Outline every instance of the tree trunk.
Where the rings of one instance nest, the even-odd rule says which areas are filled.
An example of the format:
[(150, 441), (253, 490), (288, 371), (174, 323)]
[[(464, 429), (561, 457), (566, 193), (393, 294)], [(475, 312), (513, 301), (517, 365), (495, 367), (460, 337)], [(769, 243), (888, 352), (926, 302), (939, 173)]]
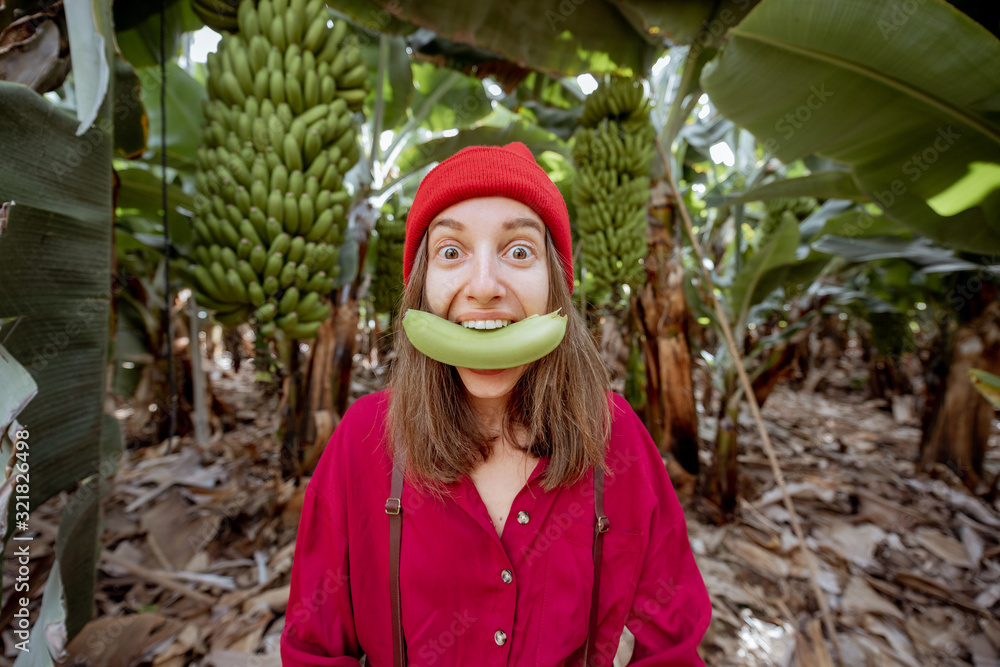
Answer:
[(976, 311), (973, 317), (959, 326), (948, 346), (949, 363), (939, 371), (940, 390), (930, 394), (924, 418), (920, 457), (921, 467), (926, 470), (936, 463), (942, 463), (953, 469), (971, 490), (975, 490), (983, 480), (985, 451), (995, 415), (991, 404), (976, 391), (968, 375), (969, 369), (978, 368), (1000, 375), (1000, 303), (996, 302), (997, 288), (987, 283), (979, 293), (972, 307)]
[(333, 376), (332, 388), (333, 392), (333, 405), (336, 415), (343, 415), (347, 408), (350, 394), (353, 360), (358, 332), (359, 314), (358, 302), (354, 298), (350, 298), (344, 303), (338, 304), (334, 314), (335, 344), (331, 369)]
[(723, 399), (719, 407), (717, 431), (712, 466), (706, 485), (706, 496), (716, 507), (719, 513), (714, 520), (721, 522), (729, 521), (734, 515), (737, 503), (738, 479), (738, 420), (742, 393), (739, 389), (738, 377), (735, 370), (727, 374), (724, 382)]
[(689, 312), (684, 294), (684, 275), (680, 259), (669, 187), (662, 181), (654, 185), (650, 210), (652, 215), (647, 230), (649, 253), (646, 258), (647, 282), (634, 302), (644, 337), (648, 398), (645, 410), (646, 422), (661, 452), (671, 454), (690, 474), (697, 474), (699, 468), (697, 422), (688, 339)]
[(311, 473), (318, 461), (340, 417), (334, 410), (333, 364), (336, 336), (333, 318), (328, 318), (321, 326), (312, 344), (312, 354), (310, 358), (306, 383), (308, 395), (301, 417), (304, 421), (302, 428), (304, 453), (302, 465), (298, 475)]

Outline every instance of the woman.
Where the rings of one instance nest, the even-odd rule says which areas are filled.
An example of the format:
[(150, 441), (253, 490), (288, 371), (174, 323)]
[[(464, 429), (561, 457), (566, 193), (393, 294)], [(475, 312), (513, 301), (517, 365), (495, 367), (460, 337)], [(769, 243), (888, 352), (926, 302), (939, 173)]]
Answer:
[[(657, 450), (638, 418), (623, 399), (606, 391), (607, 373), (570, 299), (573, 279), (568, 213), (559, 192), (523, 144), (466, 148), (434, 168), (421, 183), (407, 219), (402, 316), (410, 309), (427, 311), (465, 328), (495, 328), (560, 309), (568, 318), (565, 336), (550, 354), (513, 368), (461, 368), (435, 360), (444, 344), (417, 351), (397, 321), (392, 389), (358, 399), (343, 417), (309, 484), (298, 535), (282, 649), (283, 665), (357, 665), (364, 654), (368, 665), (611, 665), (625, 626), (636, 636), (631, 665), (701, 665), (696, 648), (711, 618), (708, 597), (689, 546), (684, 518)], [(483, 332), (484, 352), (499, 338)]]

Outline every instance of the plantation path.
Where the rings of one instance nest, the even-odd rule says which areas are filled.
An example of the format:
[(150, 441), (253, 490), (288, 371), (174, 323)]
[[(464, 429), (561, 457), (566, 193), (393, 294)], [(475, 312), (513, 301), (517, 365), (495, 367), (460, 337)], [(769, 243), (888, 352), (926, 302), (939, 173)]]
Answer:
[[(780, 386), (763, 410), (811, 549), (820, 555), (821, 583), (835, 616), (844, 665), (997, 665), (1000, 645), (1000, 511), (965, 493), (949, 471), (938, 471), (935, 478), (913, 475), (919, 426), (903, 413), (898, 424), (890, 412), (850, 391), (847, 372), (826, 396)], [(127, 451), (106, 503), (106, 521), (96, 604), (98, 615), (69, 646), (70, 664), (244, 667), (276, 667), (302, 490), (280, 479), (277, 449), (270, 443), (275, 405), (263, 404), (246, 372), (214, 379), (215, 390), (232, 406), (238, 428), (215, 437), (201, 450), (186, 441), (168, 455), (164, 445)], [(746, 493), (737, 522), (721, 527), (702, 522), (697, 500), (688, 504), (689, 535), (713, 600), (714, 620), (702, 648), (708, 665), (831, 665), (805, 565), (751, 421), (740, 422), (742, 483)], [(40, 531), (31, 553), (37, 577), (31, 592), (40, 598), (64, 499), (55, 499), (34, 514), (31, 525)], [(988, 466), (994, 473), (1000, 466), (999, 442), (992, 446)], [(13, 658), (12, 635), (4, 631), (5, 665)], [(5, 582), (12, 582), (13, 558), (7, 557)], [(372, 390), (359, 380), (355, 394)]]

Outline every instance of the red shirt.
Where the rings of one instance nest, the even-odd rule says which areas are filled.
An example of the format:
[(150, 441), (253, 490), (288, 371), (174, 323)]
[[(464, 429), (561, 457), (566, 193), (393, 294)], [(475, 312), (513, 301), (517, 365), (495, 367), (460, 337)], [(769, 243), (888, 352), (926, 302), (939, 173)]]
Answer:
[[(451, 486), (452, 496), (440, 502), (406, 484), (402, 495), (401, 602), (409, 666), (559, 666), (579, 663), (586, 640), (593, 578), (592, 542), (594, 515), (592, 471), (574, 485), (545, 492), (537, 480), (549, 460), (543, 457), (514, 501), (501, 537), (496, 532), (483, 502), (469, 477)], [(383, 440), (388, 393), (382, 392), (356, 400), (337, 428), (307, 488), (297, 542), (281, 653), (283, 666), (356, 666), (364, 653), (370, 667), (392, 666), (389, 578), (389, 520), (384, 508), (390, 485), (391, 460)], [(689, 545), (684, 517), (661, 458), (646, 429), (622, 397), (613, 394), (611, 430), (604, 506), (611, 525), (604, 538), (599, 607), (598, 665), (611, 665), (624, 625), (636, 635), (632, 665), (704, 665), (696, 650), (712, 614), (709, 599)]]

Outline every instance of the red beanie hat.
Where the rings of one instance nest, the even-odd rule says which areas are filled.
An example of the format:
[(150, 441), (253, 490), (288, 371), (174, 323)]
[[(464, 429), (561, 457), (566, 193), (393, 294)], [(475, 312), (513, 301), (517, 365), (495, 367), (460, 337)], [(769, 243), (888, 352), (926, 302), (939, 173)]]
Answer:
[(517, 142), (502, 146), (474, 146), (463, 149), (439, 164), (426, 175), (420, 185), (407, 217), (404, 254), (404, 285), (408, 280), (419, 246), (430, 223), (442, 211), (465, 200), (495, 196), (517, 200), (531, 208), (547, 227), (562, 264), (569, 291), (573, 291), (572, 249), (568, 210), (560, 192), (523, 143)]

